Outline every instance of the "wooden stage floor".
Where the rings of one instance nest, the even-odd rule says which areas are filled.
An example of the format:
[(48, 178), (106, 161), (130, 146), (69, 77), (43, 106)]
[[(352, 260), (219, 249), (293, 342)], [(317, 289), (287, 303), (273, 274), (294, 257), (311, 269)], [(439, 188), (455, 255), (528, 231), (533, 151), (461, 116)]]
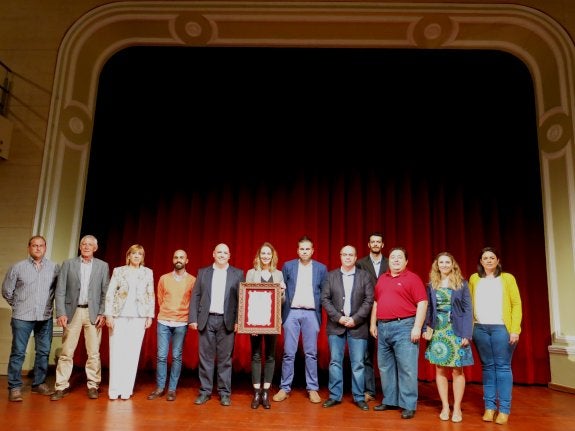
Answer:
[[(58, 431), (67, 430), (98, 431), (239, 430), (262, 431), (295, 430), (381, 431), (407, 429), (411, 431), (447, 430), (521, 430), (556, 431), (575, 430), (575, 394), (557, 391), (543, 386), (514, 385), (512, 412), (507, 426), (483, 422), (482, 388), (480, 384), (468, 384), (463, 403), (463, 423), (442, 422), (438, 417), (441, 407), (434, 382), (420, 382), (418, 410), (414, 419), (402, 420), (398, 411), (362, 411), (353, 404), (349, 392), (345, 394), (342, 404), (328, 409), (309, 401), (303, 386), (294, 386), (291, 396), (284, 402), (273, 402), (270, 410), (249, 408), (252, 395), (248, 375), (234, 375), (232, 405), (228, 407), (221, 406), (216, 393), (206, 404), (199, 406), (193, 404), (198, 392), (197, 370), (184, 370), (175, 402), (167, 402), (165, 397), (151, 401), (145, 397), (155, 388), (153, 372), (139, 372), (133, 397), (129, 400), (110, 401), (107, 396), (107, 378), (106, 374), (97, 400), (88, 400), (83, 370), (75, 370), (72, 379), (72, 393), (60, 401), (51, 401), (49, 397), (30, 393), (30, 378), (25, 377), (24, 402), (8, 402), (8, 390), (0, 392), (0, 421), (2, 431)], [(319, 392), (323, 399), (327, 399), (328, 391), (325, 380)], [(0, 376), (0, 383), (7, 389), (7, 376)], [(53, 386), (53, 370), (48, 383)], [(277, 391), (275, 383), (271, 394)], [(371, 408), (380, 401), (370, 403)]]

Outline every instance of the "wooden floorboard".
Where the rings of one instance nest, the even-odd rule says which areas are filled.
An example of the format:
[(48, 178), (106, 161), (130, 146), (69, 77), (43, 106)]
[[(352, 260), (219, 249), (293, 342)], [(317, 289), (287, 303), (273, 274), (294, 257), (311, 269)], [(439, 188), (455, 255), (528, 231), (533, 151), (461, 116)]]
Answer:
[[(411, 431), (446, 430), (519, 430), (555, 431), (575, 430), (575, 394), (558, 391), (542, 386), (514, 385), (512, 413), (508, 424), (503, 426), (483, 422), (481, 418), (483, 411), (481, 384), (468, 384), (463, 403), (463, 423), (446, 422), (439, 420), (440, 404), (434, 382), (420, 382), (418, 410), (414, 419), (402, 420), (398, 411), (377, 412), (360, 410), (352, 403), (350, 393), (346, 392), (342, 404), (331, 408), (309, 402), (303, 387), (294, 387), (291, 396), (284, 402), (273, 402), (270, 410), (249, 408), (252, 395), (248, 375), (234, 375), (232, 406), (222, 407), (216, 394), (205, 405), (199, 406), (193, 404), (198, 392), (197, 371), (186, 371), (181, 379), (176, 401), (168, 403), (164, 397), (150, 402), (146, 397), (155, 387), (153, 373), (139, 372), (133, 397), (129, 400), (110, 401), (107, 397), (107, 379), (105, 375), (99, 400), (87, 399), (84, 376), (81, 371), (75, 371), (72, 380), (73, 386), (72, 393), (60, 401), (50, 401), (49, 397), (30, 393), (30, 378), (25, 377), (24, 401), (20, 403), (8, 402), (8, 391), (0, 392), (0, 421), (2, 430), (19, 431), (37, 430), (44, 431), (81, 430), (119, 431), (216, 430), (251, 430), (255, 431), (304, 430), (378, 431), (407, 429)], [(328, 394), (326, 381), (319, 391), (324, 400)], [(0, 382), (7, 389), (7, 376), (0, 376)], [(53, 376), (47, 383), (53, 384)], [(273, 394), (278, 389), (274, 384)], [(371, 408), (377, 403), (370, 402)]]

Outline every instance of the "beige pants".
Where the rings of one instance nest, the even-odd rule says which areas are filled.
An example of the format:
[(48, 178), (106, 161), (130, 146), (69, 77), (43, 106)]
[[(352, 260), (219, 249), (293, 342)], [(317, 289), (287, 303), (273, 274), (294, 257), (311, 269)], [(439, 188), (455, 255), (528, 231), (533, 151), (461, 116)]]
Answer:
[(90, 322), (89, 313), (88, 308), (77, 308), (72, 319), (64, 330), (62, 348), (57, 365), (55, 390), (62, 390), (68, 388), (70, 384), (69, 381), (73, 368), (74, 353), (78, 343), (81, 331), (83, 330), (87, 355), (87, 359), (85, 367), (88, 388), (98, 388), (101, 381), (101, 372), (100, 347), (102, 331)]

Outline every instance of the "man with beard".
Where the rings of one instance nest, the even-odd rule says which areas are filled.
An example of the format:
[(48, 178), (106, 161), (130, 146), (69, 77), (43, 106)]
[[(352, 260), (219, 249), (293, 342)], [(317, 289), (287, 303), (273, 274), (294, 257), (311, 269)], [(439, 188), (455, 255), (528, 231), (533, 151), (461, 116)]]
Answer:
[(181, 374), (183, 345), (188, 329), (188, 317), (192, 290), (197, 279), (186, 272), (186, 266), (188, 262), (187, 253), (183, 250), (176, 250), (173, 255), (173, 271), (165, 274), (160, 277), (158, 284), (156, 297), (159, 308), (157, 319), (157, 348), (156, 389), (148, 395), (147, 400), (153, 400), (165, 395), (167, 376), (167, 364), (170, 341), (172, 345), (172, 363), (166, 399), (173, 402), (176, 398), (176, 388)]

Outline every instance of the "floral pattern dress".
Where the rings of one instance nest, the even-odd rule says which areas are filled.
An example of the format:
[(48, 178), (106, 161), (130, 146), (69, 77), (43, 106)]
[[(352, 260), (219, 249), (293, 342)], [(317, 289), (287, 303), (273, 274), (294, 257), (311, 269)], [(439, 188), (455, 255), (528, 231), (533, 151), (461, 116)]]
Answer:
[(450, 320), (451, 310), (451, 296), (452, 290), (449, 288), (440, 288), (435, 291), (437, 300), (437, 320), (432, 337), (425, 352), (425, 358), (432, 364), (448, 367), (459, 367), (471, 365), (474, 363), (470, 344), (464, 347), (461, 344), (462, 338), (454, 334)]

